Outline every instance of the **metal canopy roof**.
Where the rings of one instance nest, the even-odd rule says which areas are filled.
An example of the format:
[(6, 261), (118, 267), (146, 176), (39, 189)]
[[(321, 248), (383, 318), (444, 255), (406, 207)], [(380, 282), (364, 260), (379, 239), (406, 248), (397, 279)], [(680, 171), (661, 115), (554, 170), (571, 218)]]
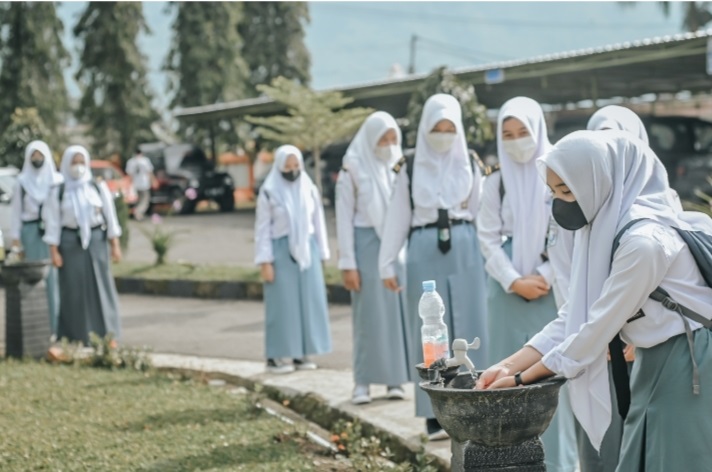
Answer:
[[(623, 97), (637, 97), (645, 94), (677, 93), (684, 90), (696, 93), (712, 91), (712, 79), (706, 72), (707, 41), (712, 37), (712, 30), (653, 38), (600, 47), (540, 56), (528, 59), (495, 63), (452, 71), (458, 78), (475, 86), (479, 101), (494, 110), (511, 97), (522, 95), (530, 97), (543, 104), (560, 105), (582, 101)], [(350, 106), (365, 106), (387, 111), (397, 117), (404, 117), (411, 94), (420, 86), (428, 74), (419, 74), (400, 79), (393, 79), (334, 89), (355, 100)], [(269, 115), (285, 112), (284, 106), (265, 97), (187, 108), (174, 111), (174, 117), (185, 120), (198, 121), (240, 117), (246, 115)], [(503, 71), (504, 81), (496, 84), (487, 84), (485, 80), (486, 71)]]

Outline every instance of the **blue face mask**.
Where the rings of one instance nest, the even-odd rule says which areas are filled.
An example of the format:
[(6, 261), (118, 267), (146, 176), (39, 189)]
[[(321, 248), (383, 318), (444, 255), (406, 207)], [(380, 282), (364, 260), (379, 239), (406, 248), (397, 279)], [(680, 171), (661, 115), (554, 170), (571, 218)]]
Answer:
[(563, 228), (571, 231), (575, 231), (589, 224), (580, 206), (577, 201), (569, 202), (556, 198), (552, 202), (552, 214), (555, 221)]

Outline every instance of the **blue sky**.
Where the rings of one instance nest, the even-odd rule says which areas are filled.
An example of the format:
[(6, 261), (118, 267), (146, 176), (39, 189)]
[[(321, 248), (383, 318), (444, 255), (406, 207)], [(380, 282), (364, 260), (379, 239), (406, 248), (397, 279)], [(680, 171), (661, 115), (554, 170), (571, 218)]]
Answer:
[[(637, 3), (622, 8), (618, 2), (309, 2), (311, 21), (306, 30), (306, 42), (312, 57), (312, 85), (317, 89), (349, 85), (386, 78), (392, 65), (397, 62), (405, 71), (408, 67), (410, 38), (414, 34), (424, 38), (416, 43), (416, 72), (425, 72), (441, 65), (457, 68), (501, 60), (522, 58), (574, 49), (585, 48), (681, 32), (681, 5), (673, 3), (669, 19), (663, 16), (656, 2)], [(160, 70), (170, 45), (172, 16), (166, 12), (167, 2), (143, 2), (144, 14), (153, 34), (139, 38), (140, 48), (147, 57), (150, 83), (157, 97), (156, 105), (165, 111), (169, 99), (166, 95), (166, 76)], [(70, 33), (87, 2), (62, 2), (57, 10), (65, 25), (65, 45), (75, 59), (72, 68), (66, 74), (70, 95), (79, 96), (79, 89), (73, 78), (76, 62), (78, 45)]]

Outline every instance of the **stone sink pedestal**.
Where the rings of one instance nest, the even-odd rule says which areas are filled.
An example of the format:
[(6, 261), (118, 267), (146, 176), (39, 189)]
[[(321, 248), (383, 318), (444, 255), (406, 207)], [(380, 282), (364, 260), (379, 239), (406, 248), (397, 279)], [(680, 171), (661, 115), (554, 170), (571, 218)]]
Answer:
[(6, 321), (6, 335), (5, 339), (6, 349), (6, 356), (20, 358), (27, 356), (35, 358), (42, 358), (49, 350), (51, 333), (46, 287), (44, 280), (49, 270), (50, 260), (31, 262), (19, 262), (2, 266), (0, 274), (6, 290), (6, 307), (5, 311)]
[(557, 408), (560, 388), (565, 382), (564, 378), (557, 377), (530, 385), (496, 390), (473, 390), (474, 381), (470, 373), (443, 372), (444, 376), (421, 365), (417, 365), (422, 381), (418, 384), (430, 397), (436, 418), (451, 438), (452, 457), (451, 464), (453, 472), (546, 472), (543, 446), (539, 438), (549, 425)]

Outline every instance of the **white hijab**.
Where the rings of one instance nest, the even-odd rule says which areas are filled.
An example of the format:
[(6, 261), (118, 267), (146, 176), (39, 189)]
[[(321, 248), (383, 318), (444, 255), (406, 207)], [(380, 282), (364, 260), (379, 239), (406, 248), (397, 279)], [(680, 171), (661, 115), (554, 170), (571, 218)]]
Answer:
[(588, 121), (587, 129), (596, 131), (607, 129), (627, 131), (632, 134), (645, 143), (649, 145), (649, 140), (647, 132), (644, 125), (637, 114), (631, 110), (627, 108), (615, 105), (611, 105), (602, 108), (595, 112)]
[(352, 176), (358, 187), (371, 189), (368, 196), (367, 211), (370, 221), (380, 239), (381, 238), (386, 212), (391, 195), (395, 175), (391, 170), (401, 156), (393, 156), (390, 161), (383, 161), (374, 154), (379, 140), (389, 129), (393, 129), (397, 135), (397, 144), (400, 149), (402, 140), (401, 132), (394, 118), (388, 113), (380, 111), (370, 115), (363, 124), (347, 149), (343, 162), (344, 166)]
[[(526, 97), (515, 97), (506, 102), (499, 111), (497, 133), (497, 146), (503, 183), (514, 216), (513, 229), (512, 263), (521, 275), (526, 276), (534, 274), (536, 268), (541, 262), (541, 255), (545, 248), (550, 216), (547, 187), (537, 172), (536, 159), (552, 149), (548, 138), (546, 124), (542, 108), (536, 101)], [(504, 149), (502, 135), (502, 125), (506, 118), (517, 118), (524, 124), (537, 146), (533, 158), (525, 164), (514, 162)]]
[[(637, 114), (628, 108), (614, 105), (610, 105), (602, 108), (592, 115), (587, 125), (587, 130), (619, 130), (628, 132), (635, 136), (649, 146), (649, 138), (644, 124)], [(683, 210), (679, 196), (675, 190), (670, 189), (669, 195), (671, 204), (676, 212), (682, 212)]]
[[(566, 348), (584, 324), (594, 320), (589, 318), (589, 309), (601, 296), (604, 282), (609, 276), (613, 240), (620, 229), (632, 219), (647, 218), (684, 229), (691, 229), (692, 218), (684, 218), (670, 206), (667, 197), (669, 189), (666, 170), (649, 147), (626, 132), (610, 131), (604, 133), (589, 131), (577, 131), (565, 137), (555, 145), (552, 151), (538, 160), (539, 172), (545, 177), (547, 166), (559, 175), (575, 196), (589, 224), (576, 231), (569, 294), (569, 313), (566, 323), (566, 341), (562, 344)], [(602, 349), (596, 360), (577, 378), (569, 380), (573, 411), (596, 449), (599, 450), (603, 437), (609, 426), (611, 415), (611, 401), (608, 380), (606, 350)], [(643, 278), (649, 274), (637, 274)]]
[[(18, 179), (26, 193), (39, 204), (43, 204), (47, 198), (52, 187), (62, 182), (63, 180), (62, 176), (57, 173), (53, 157), (48, 145), (42, 141), (37, 140), (29, 143), (25, 150), (24, 163)], [(31, 156), (36, 151), (40, 152), (44, 157), (44, 162), (41, 168), (35, 169), (31, 162)]]
[[(290, 145), (285, 145), (278, 148), (275, 152), (274, 163), (264, 184), (269, 196), (285, 207), (290, 223), (289, 241), (290, 253), (297, 262), (302, 271), (307, 269), (311, 264), (310, 237), (310, 219), (314, 209), (312, 194), (315, 185), (305, 171), (302, 153), (297, 147)], [(289, 182), (281, 174), (284, 170), (287, 159), (291, 154), (295, 156), (299, 161), (300, 177), (294, 182)]]
[[(418, 130), (414, 161), (412, 192), (414, 203), (423, 208), (450, 209), (459, 205), (469, 197), (473, 184), (473, 176), (462, 121), (462, 114), (460, 104), (453, 96), (445, 94), (437, 94), (430, 97), (425, 103)], [(444, 119), (451, 121), (456, 126), (456, 138), (450, 150), (443, 154), (436, 153), (427, 143), (426, 136), (438, 122)]]
[[(91, 238), (91, 230), (92, 214), (97, 211), (97, 208), (102, 208), (103, 204), (99, 194), (91, 183), (92, 175), (90, 166), (91, 160), (89, 153), (83, 146), (77, 145), (73, 145), (66, 149), (61, 160), (60, 169), (65, 181), (64, 188), (63, 199), (70, 201), (77, 221), (82, 246), (85, 250), (89, 245)], [(80, 154), (84, 156), (85, 161), (86, 171), (83, 177), (79, 179), (74, 179), (71, 175), (70, 169), (72, 165), (72, 160), (75, 154)]]

